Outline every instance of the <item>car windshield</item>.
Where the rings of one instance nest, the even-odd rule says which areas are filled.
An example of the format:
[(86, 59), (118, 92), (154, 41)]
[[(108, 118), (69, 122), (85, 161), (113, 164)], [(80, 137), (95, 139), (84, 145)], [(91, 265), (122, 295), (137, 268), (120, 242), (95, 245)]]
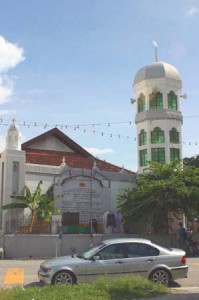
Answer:
[(104, 248), (107, 245), (104, 243), (100, 243), (96, 245), (91, 247), (83, 252), (77, 255), (77, 257), (85, 259), (89, 259), (94, 256), (97, 252)]

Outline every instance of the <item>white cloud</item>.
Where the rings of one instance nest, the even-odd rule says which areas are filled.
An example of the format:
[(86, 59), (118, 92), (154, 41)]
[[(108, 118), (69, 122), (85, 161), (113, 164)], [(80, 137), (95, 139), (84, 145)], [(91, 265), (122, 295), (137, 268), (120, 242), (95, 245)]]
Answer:
[(12, 93), (12, 89), (7, 88), (3, 86), (0, 86), (0, 104), (2, 104), (8, 101), (8, 97), (10, 97)]
[(110, 154), (115, 152), (113, 150), (109, 148), (105, 149), (91, 148), (93, 147), (88, 148), (90, 147), (84, 147), (86, 151), (87, 151), (93, 155), (96, 156)]
[(0, 76), (0, 105), (8, 101), (9, 101), (9, 97), (11, 96), (13, 92), (13, 88), (15, 81), (15, 77), (8, 76), (6, 75), (2, 75), (4, 76)]
[(18, 45), (17, 44), (13, 44), (5, 40), (4, 37), (0, 36), (0, 72), (5, 72), (15, 67), (16, 65), (25, 60), (23, 48), (18, 47)]
[(187, 16), (192, 17), (196, 14), (198, 14), (199, 13), (199, 9), (196, 7), (192, 7), (186, 12)]
[(25, 60), (23, 48), (18, 47), (18, 45), (14, 44), (11, 43), (5, 40), (4, 37), (0, 36), (0, 88), (0, 105), (8, 101), (11, 96), (12, 96), (13, 92), (13, 88), (16, 78), (11, 76), (7, 76), (5, 73), (10, 69), (11, 69), (17, 66), (16, 65)]

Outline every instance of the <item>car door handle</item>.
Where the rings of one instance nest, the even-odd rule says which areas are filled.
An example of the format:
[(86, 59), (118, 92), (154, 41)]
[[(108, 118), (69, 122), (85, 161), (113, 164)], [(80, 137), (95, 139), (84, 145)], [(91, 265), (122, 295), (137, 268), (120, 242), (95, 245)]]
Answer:
[(116, 264), (123, 264), (125, 262), (121, 261), (117, 261), (117, 262), (114, 263)]
[(155, 260), (150, 258), (145, 261), (149, 262), (153, 262)]

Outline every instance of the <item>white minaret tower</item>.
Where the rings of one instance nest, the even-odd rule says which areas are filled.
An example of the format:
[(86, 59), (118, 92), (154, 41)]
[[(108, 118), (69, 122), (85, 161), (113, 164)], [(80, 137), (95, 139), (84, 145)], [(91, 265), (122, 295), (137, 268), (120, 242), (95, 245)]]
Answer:
[(136, 97), (137, 112), (136, 114), (135, 121), (137, 128), (138, 168), (138, 173), (142, 173), (148, 164), (148, 161), (156, 161), (162, 163), (169, 163), (175, 160), (182, 159), (182, 148), (181, 127), (183, 119), (180, 109), (180, 102), (179, 100), (182, 84), (178, 70), (173, 66), (167, 63), (161, 61), (157, 61), (157, 44), (155, 45), (155, 62), (139, 70), (135, 76), (133, 85)]
[(3, 211), (2, 208), (3, 205), (8, 204), (15, 201), (10, 195), (23, 195), (25, 182), (25, 166), (26, 160), (25, 151), (21, 151), (21, 134), (15, 119), (14, 119), (7, 132), (6, 141), (6, 149), (1, 153), (0, 162), (1, 166), (0, 179), (1, 183), (0, 190), (0, 227), (2, 226), (4, 228), (6, 220), (17, 220), (19, 213), (21, 216), (22, 212), (19, 210), (7, 210)]
[(15, 150), (21, 150), (21, 134), (19, 130), (18, 126), (15, 119), (13, 119), (11, 124), (8, 130), (6, 140), (6, 149)]

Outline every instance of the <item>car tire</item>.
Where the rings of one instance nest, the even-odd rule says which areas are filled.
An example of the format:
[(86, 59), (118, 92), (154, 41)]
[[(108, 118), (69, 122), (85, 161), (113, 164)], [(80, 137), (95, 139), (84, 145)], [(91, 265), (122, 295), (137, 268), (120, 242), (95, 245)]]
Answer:
[(63, 271), (60, 271), (55, 274), (54, 275), (52, 279), (52, 284), (55, 285), (64, 285), (71, 284), (71, 285), (75, 283), (76, 282), (75, 277), (73, 273), (69, 271), (61, 270)]
[(150, 274), (149, 279), (150, 280), (154, 283), (162, 284), (168, 286), (171, 281), (171, 276), (169, 272), (166, 269), (160, 268), (155, 270)]

